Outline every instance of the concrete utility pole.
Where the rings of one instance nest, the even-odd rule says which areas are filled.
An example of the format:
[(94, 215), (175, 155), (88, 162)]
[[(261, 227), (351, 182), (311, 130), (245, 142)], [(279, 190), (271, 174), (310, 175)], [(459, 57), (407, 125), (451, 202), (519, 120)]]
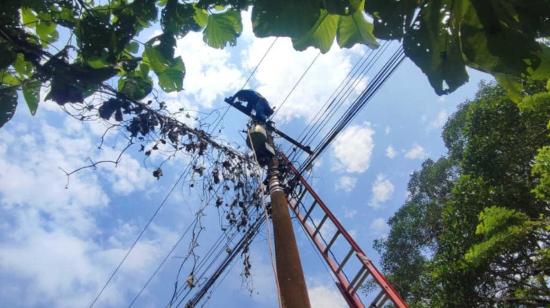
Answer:
[[(279, 161), (276, 155), (271, 158), (268, 170), (270, 197), (271, 195), (272, 217), (274, 235), (277, 276), (280, 293), (281, 303), (283, 308), (310, 308), (310, 304), (303, 272), (288, 207), (288, 202), (279, 177)], [(268, 140), (270, 145), (274, 148), (271, 136), (271, 132), (268, 132)]]

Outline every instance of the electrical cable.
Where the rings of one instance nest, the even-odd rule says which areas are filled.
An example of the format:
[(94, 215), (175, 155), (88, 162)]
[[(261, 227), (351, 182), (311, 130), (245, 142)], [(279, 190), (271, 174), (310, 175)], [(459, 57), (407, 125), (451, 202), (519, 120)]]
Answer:
[(297, 87), (301, 82), (310, 69), (319, 57), (321, 54), (320, 50), (318, 53), (304, 71), (296, 82), (282, 102), (277, 108), (274, 114), (269, 118), (274, 119), (277, 114), (287, 101), (288, 99)]
[(371, 99), (402, 62), (405, 56), (402, 48), (398, 48), (394, 53), (363, 92), (346, 111), (343, 117), (340, 118), (338, 122), (334, 125), (330, 131), (323, 139), (316, 148), (313, 155), (309, 156), (307, 160), (302, 165), (300, 168), (300, 173), (310, 167), (313, 162), (328, 146), (336, 137), (350, 122), (355, 116)]
[(254, 223), (249, 229), (246, 233), (239, 241), (231, 252), (223, 261), (216, 270), (200, 289), (187, 303), (184, 307), (195, 307), (196, 305), (214, 284), (228, 266), (241, 251), (251, 243), (251, 242), (258, 233), (260, 227), (266, 219), (264, 215), (260, 215)]
[(90, 305), (89, 306), (90, 308), (94, 306), (95, 304), (121, 267), (135, 247), (138, 242), (141, 238), (152, 222), (166, 203), (168, 199), (175, 189), (181, 180), (186, 177), (189, 172), (190, 168), (190, 163), (188, 167), (183, 171), (172, 186), (159, 205), (155, 210), (132, 244), (129, 248), (124, 256), (118, 264), (105, 283)]
[[(335, 89), (302, 132), (298, 138), (301, 138), (300, 143), (305, 144), (310, 143), (322, 130), (343, 104), (361, 80), (361, 78), (367, 74), (387, 48), (389, 44), (388, 42), (384, 42), (381, 48), (377, 49), (363, 55), (362, 59), (356, 62), (345, 78), (340, 83)], [(294, 151), (294, 153), (288, 153), (288, 156), (291, 161), (295, 160), (297, 156), (301, 157), (303, 153)]]
[[(261, 58), (249, 75), (245, 82), (244, 83), (241, 88), (241, 90), (243, 90), (256, 72), (259, 67), (272, 49), (274, 45), (277, 41), (279, 37), (276, 37), (269, 46), (266, 50)], [(225, 110), (221, 117), (223, 119), (228, 112), (232, 105), (228, 105)], [(214, 127), (213, 132), (217, 127), (221, 121), (218, 121)]]
[[(130, 254), (149, 226), (156, 217), (168, 199), (179, 183), (189, 172), (191, 165), (191, 161), (185, 170), (181, 173), (177, 180), (163, 200), (159, 205), (150, 218), (135, 240), (127, 251), (125, 255), (116, 267), (107, 280), (99, 292), (88, 307), (92, 308), (101, 296)], [(262, 57), (256, 66), (250, 74), (244, 84), (243, 83), (243, 89), (253, 76), (274, 45), (278, 38), (275, 38)], [(227, 113), (230, 107), (230, 105), (218, 120), (212, 129), (211, 133), (216, 129), (223, 119)]]

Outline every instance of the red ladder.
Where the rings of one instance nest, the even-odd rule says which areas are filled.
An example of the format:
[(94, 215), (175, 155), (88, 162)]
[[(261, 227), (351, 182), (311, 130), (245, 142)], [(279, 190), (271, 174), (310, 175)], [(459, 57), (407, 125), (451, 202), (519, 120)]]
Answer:
[[(385, 277), (374, 265), (342, 225), (308, 183), (288, 160), (286, 156), (282, 155), (288, 166), (291, 175), (288, 182), (290, 188), (289, 199), (289, 206), (320, 253), (324, 258), (336, 279), (338, 288), (350, 307), (366, 307), (362, 300), (371, 304), (367, 307), (383, 307), (389, 299), (395, 307), (402, 308), (409, 307), (389, 283)], [(371, 281), (367, 284), (370, 289), (377, 288), (378, 292), (362, 292), (358, 292), (370, 275)], [(341, 256), (336, 252), (348, 251)]]

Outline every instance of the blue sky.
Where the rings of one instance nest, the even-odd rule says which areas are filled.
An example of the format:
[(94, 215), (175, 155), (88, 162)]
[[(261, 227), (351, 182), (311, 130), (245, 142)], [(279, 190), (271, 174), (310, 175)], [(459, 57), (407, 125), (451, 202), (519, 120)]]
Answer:
[[(162, 157), (146, 159), (134, 149), (128, 152), (117, 167), (108, 164), (76, 173), (68, 179), (60, 169), (71, 170), (88, 164), (89, 160), (112, 159), (116, 157), (122, 141), (117, 134), (108, 135), (106, 145), (100, 150), (96, 147), (105, 128), (101, 123), (84, 123), (69, 117), (54, 103), (42, 102), (35, 118), (31, 117), (24, 104), (20, 104), (14, 119), (0, 130), (0, 307), (76, 307), (87, 306), (181, 172), (189, 158), (182, 155), (173, 159), (163, 168), (165, 175), (158, 181), (150, 174)], [(379, 260), (372, 247), (373, 240), (386, 235), (388, 228), (385, 222), (407, 199), (406, 188), (410, 173), (418, 169), (425, 158), (437, 158), (446, 152), (440, 136), (444, 122), (456, 109), (458, 105), (474, 95), (480, 80), (489, 80), (490, 76), (470, 70), (470, 82), (449, 96), (437, 97), (422, 72), (410, 61), (406, 60), (368, 105), (320, 158), (310, 177), (313, 186), (370, 257)], [(178, 42), (177, 53), (181, 55), (188, 69), (182, 93), (162, 95), (172, 110), (183, 106), (200, 117), (213, 110), (215, 116), (225, 109), (223, 98), (231, 95), (240, 88), (274, 38), (255, 39), (245, 16), (244, 32), (235, 47), (217, 50), (204, 46), (201, 35), (193, 33)], [(98, 302), (97, 307), (126, 307), (192, 219), (200, 206), (200, 192), (190, 187), (188, 178), (174, 193)], [(297, 136), (333, 90), (346, 75), (366, 47), (341, 50), (334, 46), (328, 54), (321, 55), (278, 113), (276, 120), (278, 127), (291, 135)], [(240, 258), (206, 304), (211, 307), (278, 307), (269, 247), (269, 229), (264, 227), (251, 248), (252, 280), (242, 283)], [(251, 81), (250, 86), (257, 89), (275, 105), (282, 101), (296, 81), (318, 52), (312, 48), (302, 52), (293, 51), (289, 39), (279, 38)], [(343, 302), (328, 273), (299, 227), (294, 225), (313, 307), (344, 307)], [(173, 291), (175, 275), (190, 240), (187, 236), (136, 303), (134, 307), (158, 307), (167, 304)], [(243, 115), (231, 109), (225, 119), (219, 137), (246, 151), (241, 132), (246, 122)], [(198, 255), (203, 256), (221, 232), (217, 213), (209, 207), (202, 222), (206, 229), (201, 235)], [(143, 39), (153, 35), (152, 30), (142, 34)], [(190, 271), (187, 263), (182, 272)], [(361, 83), (367, 85), (370, 76)]]

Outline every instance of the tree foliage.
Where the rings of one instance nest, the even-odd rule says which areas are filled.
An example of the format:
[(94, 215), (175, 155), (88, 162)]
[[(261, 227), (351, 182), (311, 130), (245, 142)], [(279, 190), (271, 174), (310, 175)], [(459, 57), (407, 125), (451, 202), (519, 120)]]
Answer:
[(413, 307), (469, 307), (474, 306), (549, 305), (550, 247), (550, 201), (548, 192), (550, 173), (549, 143), (550, 95), (540, 83), (530, 87), (530, 94), (519, 104), (512, 103), (502, 88), (494, 85), (482, 85), (475, 99), (462, 105), (446, 124), (443, 135), (449, 154), (435, 162), (430, 160), (424, 163), (421, 170), (414, 173), (409, 183), (410, 198), (389, 221), (391, 228), (388, 238), (377, 241), (375, 246), (382, 254), (383, 266), (397, 287)]
[[(523, 82), (527, 79), (543, 79), (550, 74), (550, 51), (546, 39), (550, 30), (547, 12), (550, 6), (547, 0), (520, 1), (448, 0), (427, 1), (405, 0), (207, 0), (191, 1), (169, 0), (116, 0), (107, 2), (79, 0), (6, 0), (0, 9), (0, 51), (3, 56), (0, 62), (0, 88), (14, 88), (20, 92), (34, 115), (41, 99), (50, 99), (61, 105), (68, 103), (80, 103), (92, 95), (101, 91), (105, 82), (115, 80), (118, 84), (118, 92), (133, 100), (143, 99), (153, 90), (153, 74), (160, 89), (167, 92), (182, 91), (185, 74), (184, 60), (174, 54), (176, 40), (191, 32), (202, 32), (205, 43), (214, 48), (235, 45), (242, 30), (241, 11), (250, 9), (254, 34), (259, 37), (274, 36), (289, 36), (298, 51), (313, 46), (326, 53), (335, 41), (342, 47), (349, 48), (357, 44), (364, 44), (372, 48), (378, 47), (378, 39), (397, 39), (402, 41), (407, 55), (421, 68), (438, 94), (451, 92), (467, 81), (466, 65), (494, 74), (508, 89), (519, 97), (523, 94)], [(162, 33), (146, 42), (138, 42), (136, 38), (143, 29), (160, 26)], [(3, 103), (0, 127), (8, 120), (15, 107), (7, 100)], [(40, 98), (40, 90), (43, 86), (47, 91), (46, 97)]]

